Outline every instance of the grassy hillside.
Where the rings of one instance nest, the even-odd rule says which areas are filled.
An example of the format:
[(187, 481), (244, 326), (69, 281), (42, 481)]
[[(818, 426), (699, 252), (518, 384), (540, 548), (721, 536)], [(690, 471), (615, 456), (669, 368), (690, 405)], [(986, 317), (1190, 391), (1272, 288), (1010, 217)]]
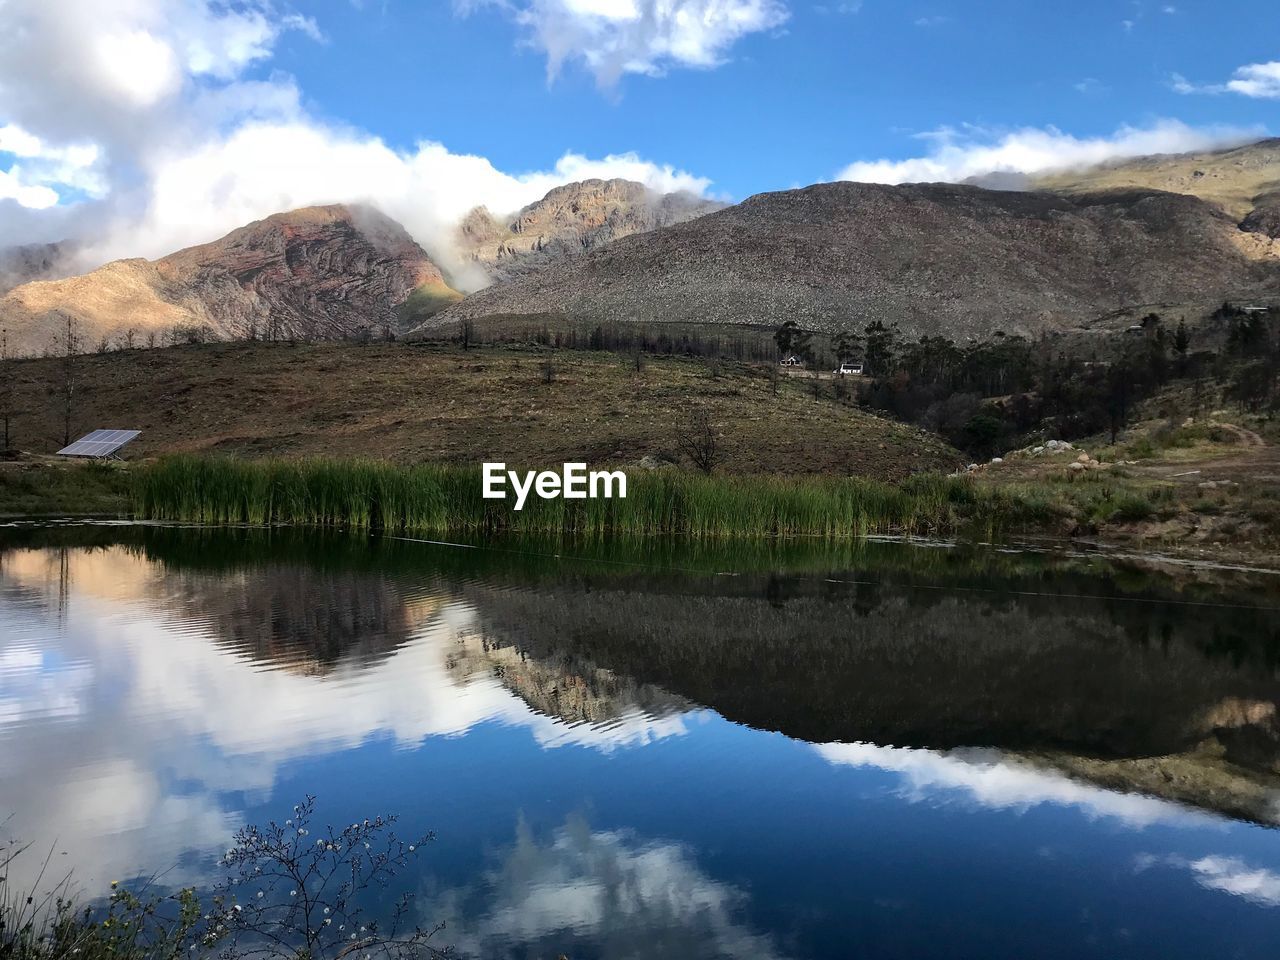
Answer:
[[(761, 368), (725, 361), (665, 357), (645, 358), (639, 371), (631, 359), (610, 353), (491, 346), (467, 351), (449, 345), (238, 343), (117, 352), (77, 358), (73, 433), (109, 426), (141, 429), (144, 435), (128, 454), (134, 459), (169, 453), (224, 453), (252, 457), (336, 456), (463, 464), (495, 459), (529, 467), (582, 459), (594, 464), (633, 465), (646, 455), (680, 461), (680, 436), (699, 413), (708, 416), (724, 456), (717, 473), (851, 474), (890, 480), (923, 470), (952, 469), (962, 458), (933, 435), (828, 399), (815, 400), (805, 383), (771, 379)], [(61, 360), (10, 361), (16, 388), (13, 444), (22, 450), (48, 454), (61, 445), (63, 430), (57, 392), (63, 377)]]

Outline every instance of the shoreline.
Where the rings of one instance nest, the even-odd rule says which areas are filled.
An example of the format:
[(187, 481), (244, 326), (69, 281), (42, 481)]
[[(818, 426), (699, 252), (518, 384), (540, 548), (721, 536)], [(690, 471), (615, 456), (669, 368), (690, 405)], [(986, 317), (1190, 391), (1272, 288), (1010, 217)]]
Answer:
[[(1280, 554), (1268, 542), (1254, 543), (1245, 538), (1204, 541), (1168, 537), (1169, 525), (1156, 518), (1089, 521), (1087, 511), (1098, 506), (1086, 495), (1074, 504), (1049, 497), (1051, 486), (924, 474), (899, 484), (855, 478), (702, 476), (679, 471), (629, 472), (646, 503), (626, 518), (627, 503), (539, 501), (504, 523), (507, 501), (479, 501), (479, 469), (452, 467), (401, 467), (368, 461), (233, 461), (222, 458), (179, 457), (131, 464), (73, 463), (31, 461), (0, 463), (0, 525), (55, 523), (59, 521), (196, 523), (208, 526), (289, 526), (428, 533), (531, 534), (597, 538), (629, 536), (762, 541), (772, 539), (953, 541), (1005, 549), (1082, 553), (1143, 562), (1250, 572), (1280, 573)], [(342, 504), (331, 498), (328, 507), (272, 504), (266, 511), (248, 509), (247, 500), (273, 470), (299, 477), (345, 470), (365, 470), (365, 492)], [(384, 525), (367, 485), (372, 474), (402, 484), (416, 472), (435, 483), (422, 498), (437, 501), (448, 487), (455, 523), (401, 492), (401, 521)], [(174, 491), (178, 473), (189, 484), (208, 470), (231, 470), (236, 481), (216, 492)], [(774, 499), (747, 522), (729, 515), (743, 504), (743, 493)], [(692, 499), (720, 496), (722, 504), (690, 505)], [(654, 490), (663, 491), (665, 502), (654, 505)], [(1103, 500), (1114, 501), (1116, 493), (1108, 487)], [(1163, 537), (1143, 532), (1162, 526)], [(25, 479), (15, 486), (15, 472)]]

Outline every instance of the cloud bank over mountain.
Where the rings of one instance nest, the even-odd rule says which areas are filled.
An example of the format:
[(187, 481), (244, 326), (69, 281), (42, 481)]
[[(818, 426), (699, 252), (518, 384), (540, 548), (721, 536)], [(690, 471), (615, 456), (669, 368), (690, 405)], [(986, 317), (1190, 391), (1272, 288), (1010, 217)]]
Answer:
[(410, 149), (394, 149), (377, 136), (313, 117), (294, 79), (275, 73), (264, 79), (250, 73), (271, 59), (282, 37), (296, 33), (323, 42), (317, 23), (261, 0), (231, 6), (207, 0), (7, 0), (1, 5), (6, 27), (0, 39), (0, 154), (14, 157), (7, 170), (0, 169), (0, 234), (16, 242), (47, 241), (73, 236), (85, 238), (77, 267), (87, 268), (120, 256), (159, 256), (183, 246), (208, 241), (242, 224), (282, 210), (314, 204), (371, 202), (402, 222), (431, 252), (446, 260), (445, 239), (463, 214), (480, 204), (501, 212), (515, 211), (560, 184), (590, 177), (626, 177), (662, 192), (684, 190), (703, 195), (711, 185), (708, 179), (625, 152), (592, 158), (569, 150), (547, 169), (501, 171), (484, 157), (453, 152), (446, 145), (425, 139)]
[(957, 182), (996, 175), (1031, 175), (1052, 171), (1077, 169), (1122, 159), (1155, 154), (1181, 153), (1229, 146), (1260, 138), (1265, 133), (1261, 128), (1217, 127), (1193, 127), (1176, 120), (1163, 119), (1144, 127), (1121, 127), (1112, 136), (1080, 138), (1052, 127), (998, 132), (977, 127), (945, 128), (917, 136), (929, 146), (923, 156), (899, 160), (858, 161), (848, 165), (833, 179), (846, 181), (895, 184), (918, 182)]

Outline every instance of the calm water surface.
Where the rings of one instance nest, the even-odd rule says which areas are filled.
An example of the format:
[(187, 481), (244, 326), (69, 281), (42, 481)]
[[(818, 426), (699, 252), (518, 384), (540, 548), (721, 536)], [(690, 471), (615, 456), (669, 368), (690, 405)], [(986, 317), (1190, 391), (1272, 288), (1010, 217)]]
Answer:
[(0, 529), (0, 814), (6, 833), (56, 851), (86, 890), (164, 869), (166, 883), (208, 883), (235, 827), (283, 815), (311, 792), (326, 823), (397, 812), (407, 832), (437, 831), (411, 882), (422, 919), (448, 922), (443, 940), (467, 957), (1020, 958), (1273, 958), (1280, 954), (1280, 590), (1265, 574), (1146, 570), (1123, 562), (891, 544), (693, 549), (670, 544), (553, 551), (533, 543), (501, 543), (477, 549), (372, 538), (285, 532), (71, 526)]

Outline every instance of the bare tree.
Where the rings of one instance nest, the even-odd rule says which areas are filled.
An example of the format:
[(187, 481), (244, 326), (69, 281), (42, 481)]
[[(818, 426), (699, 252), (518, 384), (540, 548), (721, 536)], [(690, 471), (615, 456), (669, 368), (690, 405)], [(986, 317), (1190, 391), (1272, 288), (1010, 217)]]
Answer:
[(556, 374), (556, 369), (553, 360), (548, 356), (541, 365), (541, 379), (544, 384), (550, 384), (554, 382)]
[(63, 418), (63, 446), (71, 444), (73, 423), (81, 390), (80, 377), (80, 355), (82, 351), (82, 337), (78, 320), (67, 312), (63, 316), (64, 324), (53, 337), (53, 354), (59, 358), (58, 379), (55, 385), (55, 393), (59, 400)]
[(698, 411), (693, 414), (678, 438), (679, 449), (703, 473), (710, 475), (722, 460), (722, 452), (718, 437), (706, 412)]
[(0, 446), (0, 450), (7, 451), (11, 449), (11, 426), (16, 396), (15, 377), (9, 354), (7, 328), (0, 328), (0, 424), (3, 430), (3, 442)]
[(474, 321), (469, 318), (465, 318), (460, 321), (459, 328), (459, 340), (463, 350), (468, 350), (476, 343), (475, 326)]
[(222, 940), (226, 957), (255, 960), (361, 956), (401, 960), (448, 955), (428, 942), (443, 928), (412, 925), (410, 892), (391, 902), (392, 914), (384, 923), (366, 914), (370, 890), (386, 889), (399, 872), (407, 868), (432, 835), (405, 842), (392, 833), (395, 816), (366, 819), (343, 828), (313, 828), (314, 797), (308, 797), (282, 825), (274, 821), (263, 827), (247, 827), (237, 832), (222, 862), (233, 874), (215, 888), (209, 930), (202, 942), (209, 947)]
[[(227, 874), (203, 896), (192, 886), (168, 893), (158, 884), (163, 874), (142, 880), (137, 890), (113, 881), (105, 903), (81, 904), (70, 873), (15, 898), (0, 882), (6, 901), (5, 923), (0, 923), (0, 956), (41, 958), (82, 956), (182, 960), (216, 957), (220, 960), (429, 960), (455, 956), (449, 948), (433, 943), (445, 925), (425, 926), (415, 920), (412, 867), (433, 834), (402, 841), (394, 831), (396, 816), (380, 816), (337, 827), (314, 824), (315, 798), (307, 797), (285, 821), (239, 829), (218, 864)], [(28, 847), (11, 842), (0, 845), (0, 881)]]

